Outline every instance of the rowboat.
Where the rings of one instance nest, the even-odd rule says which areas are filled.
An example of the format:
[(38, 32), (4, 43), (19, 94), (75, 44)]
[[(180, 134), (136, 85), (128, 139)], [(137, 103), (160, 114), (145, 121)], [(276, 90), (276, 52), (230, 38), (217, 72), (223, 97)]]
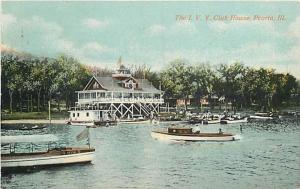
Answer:
[[(50, 148), (52, 143), (58, 141), (58, 138), (54, 135), (47, 134), (45, 135), (30, 135), (8, 136), (1, 136), (1, 172), (20, 171), (32, 168), (52, 166), (55, 165), (61, 165), (81, 163), (89, 163), (93, 160), (95, 149), (88, 147), (68, 147)], [(18, 152), (17, 146), (22, 144), (31, 145), (31, 149), (27, 149), (30, 151), (24, 152)], [(47, 149), (43, 151), (33, 151), (34, 147), (38, 144), (45, 147), (47, 146)], [(86, 133), (82, 134), (80, 135), (86, 135)], [(5, 146), (9, 148), (4, 149)]]
[(235, 139), (234, 135), (229, 133), (223, 133), (220, 129), (218, 133), (200, 133), (199, 131), (195, 132), (193, 132), (192, 128), (168, 128), (168, 130), (166, 131), (153, 131), (151, 132), (151, 136), (155, 139), (159, 140), (174, 141), (217, 141), (221, 142), (228, 141), (234, 141)]

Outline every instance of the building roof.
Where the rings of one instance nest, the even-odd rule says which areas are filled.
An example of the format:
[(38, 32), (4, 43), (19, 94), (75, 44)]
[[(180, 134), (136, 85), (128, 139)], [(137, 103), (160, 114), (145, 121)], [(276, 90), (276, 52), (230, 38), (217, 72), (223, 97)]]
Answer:
[[(94, 77), (103, 88), (109, 91), (119, 91), (128, 92), (132, 92), (134, 91), (131, 89), (122, 87), (119, 83), (120, 83), (120, 80), (115, 79), (112, 77), (95, 77), (94, 75)], [(158, 93), (160, 93), (164, 92), (160, 90), (155, 88), (147, 79), (138, 79), (132, 78), (137, 81), (139, 86), (138, 89), (133, 90), (135, 91), (136, 92), (140, 91), (138, 92)]]

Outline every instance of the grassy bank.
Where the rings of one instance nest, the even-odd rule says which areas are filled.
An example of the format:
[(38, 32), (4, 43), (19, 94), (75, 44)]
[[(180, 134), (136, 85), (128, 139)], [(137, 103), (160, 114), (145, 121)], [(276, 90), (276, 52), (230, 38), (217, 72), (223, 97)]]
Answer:
[[(29, 119), (48, 119), (48, 112), (14, 112), (13, 114), (9, 114), (3, 113), (1, 115), (1, 119), (4, 120), (12, 120)], [(64, 119), (68, 117), (69, 117), (69, 113), (65, 111), (61, 111), (63, 112), (51, 112), (51, 119)]]

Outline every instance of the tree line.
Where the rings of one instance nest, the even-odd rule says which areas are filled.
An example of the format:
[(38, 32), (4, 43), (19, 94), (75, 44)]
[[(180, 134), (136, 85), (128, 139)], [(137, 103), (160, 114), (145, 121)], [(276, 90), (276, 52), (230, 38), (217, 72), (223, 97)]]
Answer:
[(257, 110), (268, 111), (278, 110), (284, 103), (287, 105), (299, 105), (300, 95), (299, 84), (294, 76), (288, 73), (277, 73), (275, 69), (257, 68), (249, 67), (237, 62), (229, 65), (227, 64), (222, 64), (212, 67), (208, 64), (188, 65), (185, 60), (176, 60), (171, 62), (167, 68), (161, 72), (161, 78), (162, 86), (165, 93), (165, 97), (169, 97), (187, 99), (194, 98), (198, 104), (201, 98), (205, 96), (211, 101), (212, 96), (216, 96), (219, 99), (223, 97), (226, 106), (230, 102), (233, 110), (252, 107), (256, 108)]
[(9, 108), (9, 112), (17, 111), (21, 112), (25, 111), (29, 112), (36, 111), (43, 111), (48, 109), (48, 101), (55, 101), (59, 110), (62, 100), (67, 109), (72, 106), (77, 97), (75, 93), (76, 90), (81, 90), (86, 84), (92, 75), (85, 66), (81, 64), (74, 58), (62, 55), (56, 58), (46, 58), (36, 57), (29, 55), (20, 55), (13, 53), (2, 53), (1, 60), (2, 73), (1, 76), (1, 83), (2, 99), (1, 108), (4, 109)]
[[(284, 103), (290, 103), (293, 98), (299, 101), (299, 86), (295, 77), (289, 74), (278, 73), (273, 69), (247, 67), (240, 63), (229, 64), (222, 64), (213, 67), (208, 64), (189, 65), (186, 60), (182, 60), (178, 59), (171, 62), (160, 73), (151, 71), (151, 67), (146, 65), (131, 65), (130, 67), (132, 74), (135, 78), (146, 78), (157, 88), (159, 88), (165, 92), (164, 97), (168, 98), (195, 99), (196, 104), (200, 105), (200, 99), (205, 96), (210, 100), (214, 97), (223, 98), (226, 104), (231, 103), (234, 109), (239, 109), (255, 105), (266, 110), (272, 110), (277, 109)], [(48, 101), (55, 102), (57, 109), (60, 110), (63, 104), (67, 110), (78, 100), (75, 91), (82, 90), (93, 75), (100, 76), (110, 76), (113, 71), (112, 69), (87, 66), (75, 59), (65, 55), (61, 55), (56, 58), (46, 58), (2, 52), (1, 61), (2, 72), (1, 75), (1, 83), (2, 99), (1, 108), (10, 110), (8, 112), (19, 111), (43, 111), (47, 109)]]

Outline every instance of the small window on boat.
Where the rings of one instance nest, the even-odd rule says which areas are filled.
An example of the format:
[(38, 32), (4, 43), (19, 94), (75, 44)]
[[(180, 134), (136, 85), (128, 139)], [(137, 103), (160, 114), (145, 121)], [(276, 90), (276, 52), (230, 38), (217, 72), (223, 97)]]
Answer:
[(79, 117), (79, 113), (77, 113), (77, 117)]
[(73, 117), (75, 117), (75, 113), (73, 113)]
[(89, 117), (89, 113), (87, 111), (86, 116), (87, 117)]

